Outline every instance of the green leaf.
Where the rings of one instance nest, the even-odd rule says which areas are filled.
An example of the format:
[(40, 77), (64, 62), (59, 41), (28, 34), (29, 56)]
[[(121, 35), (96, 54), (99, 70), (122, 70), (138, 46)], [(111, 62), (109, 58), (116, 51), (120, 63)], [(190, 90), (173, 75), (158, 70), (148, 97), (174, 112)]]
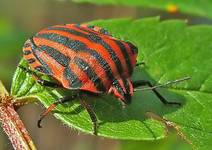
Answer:
[(185, 141), (181, 140), (178, 138), (173, 134), (174, 135), (169, 135), (169, 137), (155, 141), (125, 141), (121, 142), (121, 150), (132, 150), (141, 149), (141, 148), (145, 150), (145, 149), (150, 150), (190, 150), (191, 148)]
[(168, 11), (169, 12), (175, 11), (175, 10), (183, 13), (187, 13), (189, 14), (203, 16), (207, 17), (212, 18), (212, 1), (208, 0), (203, 0), (205, 1), (199, 0), (192, 1), (174, 0), (164, 0), (162, 1), (158, 0), (154, 1), (146, 0), (72, 0), (75, 2), (87, 2), (96, 4), (101, 5), (107, 5), (109, 4), (114, 5), (118, 5), (133, 6), (140, 7), (138, 6), (145, 7), (154, 8)]
[[(139, 48), (138, 62), (145, 61), (145, 66), (136, 67), (133, 76), (133, 80), (144, 79), (150, 80), (153, 84), (164, 83), (170, 80), (178, 79), (186, 76), (190, 76), (191, 80), (176, 84), (166, 88), (158, 89), (160, 93), (170, 101), (177, 101), (183, 104), (180, 108), (174, 107), (164, 106), (154, 94), (150, 91), (142, 91), (136, 92), (132, 100), (132, 104), (123, 109), (118, 101), (110, 96), (100, 96), (96, 98), (90, 97), (86, 99), (91, 105), (97, 115), (99, 124), (98, 135), (115, 139), (146, 140), (163, 139), (166, 135), (166, 129), (163, 123), (149, 118), (145, 117), (145, 111), (151, 111), (177, 124), (185, 136), (189, 139), (198, 147), (208, 146), (212, 139), (212, 85), (212, 77), (211, 73), (212, 69), (212, 27), (208, 25), (188, 26), (184, 21), (176, 20), (160, 21), (159, 18), (147, 18), (134, 21), (129, 19), (102, 20), (91, 22), (91, 24), (98, 25), (107, 29), (116, 37), (124, 40), (133, 42)], [(25, 72), (17, 67), (13, 80), (11, 94), (18, 98), (17, 100), (28, 97), (37, 97), (46, 107), (57, 99), (65, 94), (71, 94), (71, 91), (67, 91), (45, 88), (35, 83), (30, 74)], [(88, 114), (80, 105), (78, 99), (63, 106), (58, 106), (54, 115), (64, 123), (71, 127), (76, 128), (87, 133), (92, 133), (92, 124)], [(26, 62), (22, 60), (19, 65), (27, 66)], [(49, 126), (44, 120), (45, 127)]]

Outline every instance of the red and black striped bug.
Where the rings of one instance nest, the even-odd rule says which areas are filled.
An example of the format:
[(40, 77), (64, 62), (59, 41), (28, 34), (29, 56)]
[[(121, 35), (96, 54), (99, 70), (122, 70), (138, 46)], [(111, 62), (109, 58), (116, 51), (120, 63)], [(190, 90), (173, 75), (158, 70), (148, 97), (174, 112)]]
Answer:
[[(94, 112), (84, 99), (85, 95), (94, 93), (99, 94), (110, 94), (114, 96), (124, 105), (130, 104), (135, 88), (137, 87), (146, 85), (152, 87), (152, 84), (148, 81), (143, 80), (135, 81), (131, 81), (131, 76), (136, 65), (136, 59), (138, 51), (136, 46), (129, 42), (126, 42), (115, 38), (108, 33), (105, 29), (95, 26), (84, 24), (67, 24), (63, 25), (57, 25), (46, 28), (42, 30), (26, 41), (23, 48), (24, 58), (28, 63), (31, 69), (20, 67), (32, 73), (37, 82), (45, 86), (56, 87), (61, 87), (66, 89), (75, 90), (77, 94), (65, 97), (58, 100), (49, 106), (42, 114), (38, 122), (38, 126), (40, 127), (41, 120), (59, 104), (78, 98), (81, 100), (81, 104), (88, 112), (93, 123), (93, 130), (94, 134), (97, 134), (97, 118)], [(55, 83), (51, 82), (39, 78), (33, 70), (35, 70), (41, 73), (49, 76), (59, 82)], [(180, 105), (176, 102), (169, 102), (164, 98), (161, 95), (154, 87), (152, 90), (161, 101), (162, 103)]]

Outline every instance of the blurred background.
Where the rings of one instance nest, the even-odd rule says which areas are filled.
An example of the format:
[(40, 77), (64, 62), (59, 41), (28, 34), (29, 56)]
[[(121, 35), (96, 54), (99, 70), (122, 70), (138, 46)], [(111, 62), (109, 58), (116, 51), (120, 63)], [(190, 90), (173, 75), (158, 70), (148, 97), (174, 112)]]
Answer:
[[(189, 24), (199, 24), (204, 23), (211, 24), (212, 21), (202, 17), (189, 16), (184, 14), (179, 13), (170, 14), (166, 12), (155, 9), (150, 9), (139, 7), (140, 8), (121, 6), (113, 6), (109, 5), (105, 6), (100, 6), (89, 4), (80, 4), (71, 2), (71, 0), (26, 0), (0, 0), (0, 78), (9, 91), (10, 88), (12, 77), (18, 63), (22, 55), (22, 47), (25, 40), (41, 29), (51, 25), (69, 23), (79, 23), (97, 19), (101, 19), (125, 17), (131, 17), (136, 18), (152, 16), (159, 16), (163, 19), (175, 18), (186, 19)], [(45, 150), (49, 149), (56, 150), (100, 150), (122, 150), (145, 149), (155, 150), (162, 149), (172, 150), (185, 149), (191, 149), (190, 146), (180, 139), (173, 133), (169, 135), (166, 139), (155, 141), (134, 141), (136, 142), (115, 140), (92, 136), (90, 135), (86, 135), (75, 130), (67, 127), (50, 115), (49, 115), (45, 121), (46, 126), (41, 129), (37, 128), (37, 120), (43, 108), (40, 103), (35, 104), (30, 104), (20, 109), (19, 113), (32, 137), (34, 142), (38, 149)], [(0, 128), (0, 150), (4, 150), (13, 149), (7, 138)]]

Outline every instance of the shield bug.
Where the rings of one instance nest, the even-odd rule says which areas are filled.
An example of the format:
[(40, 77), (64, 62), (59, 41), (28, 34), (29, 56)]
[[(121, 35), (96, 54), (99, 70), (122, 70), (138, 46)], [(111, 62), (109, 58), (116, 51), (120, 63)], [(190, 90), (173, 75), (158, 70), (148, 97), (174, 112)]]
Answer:
[[(146, 85), (152, 87), (152, 84), (148, 81), (141, 80), (137, 81), (132, 81), (131, 76), (136, 65), (136, 59), (138, 52), (137, 47), (131, 43), (117, 39), (112, 36), (104, 29), (99, 27), (86, 24), (66, 24), (64, 25), (57, 25), (46, 28), (40, 31), (25, 42), (23, 49), (24, 59), (28, 61), (30, 69), (21, 67), (25, 70), (32, 73), (37, 82), (45, 86), (60, 87), (71, 90), (75, 90), (77, 94), (65, 97), (58, 100), (49, 106), (41, 115), (41, 117), (38, 122), (38, 126), (40, 127), (41, 120), (59, 104), (61, 104), (67, 101), (73, 100), (77, 97), (81, 100), (81, 104), (88, 112), (93, 123), (93, 130), (94, 134), (97, 134), (97, 119), (95, 113), (84, 99), (84, 96), (88, 94), (110, 94), (114, 96), (124, 105), (130, 104), (135, 88)], [(58, 81), (57, 83), (54, 83), (40, 79), (33, 71), (35, 70), (49, 76)], [(176, 102), (169, 102), (154, 88), (151, 89), (161, 101), (163, 104), (169, 104), (180, 105)]]

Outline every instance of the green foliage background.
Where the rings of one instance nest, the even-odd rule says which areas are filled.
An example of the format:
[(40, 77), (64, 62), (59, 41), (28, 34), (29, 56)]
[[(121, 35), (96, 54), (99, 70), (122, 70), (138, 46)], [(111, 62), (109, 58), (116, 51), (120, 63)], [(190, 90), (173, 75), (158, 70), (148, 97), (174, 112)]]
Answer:
[[(188, 26), (185, 21), (179, 20), (173, 20), (160, 21), (158, 17), (142, 19), (121, 19), (92, 21), (91, 24), (102, 26), (107, 29), (116, 37), (133, 42), (139, 49), (138, 61), (145, 61), (146, 67), (141, 67), (136, 69), (132, 79), (147, 79), (155, 84), (160, 83), (186, 76), (191, 76), (192, 80), (158, 90), (169, 100), (182, 102), (183, 106), (179, 108), (168, 107), (163, 105), (150, 91), (136, 93), (132, 104), (127, 109), (122, 110), (120, 104), (113, 98), (106, 96), (96, 99), (88, 98), (88, 101), (92, 106), (97, 114), (100, 124), (99, 135), (116, 139), (128, 139), (129, 141), (121, 140), (119, 149), (145, 148), (160, 149), (191, 149), (191, 146), (180, 140), (174, 136), (170, 136), (166, 137), (164, 124), (155, 120), (151, 120), (145, 116), (145, 111), (151, 111), (177, 124), (185, 135), (194, 143), (198, 149), (208, 149), (212, 140), (211, 137), (212, 131), (211, 127), (212, 123), (211, 101), (212, 97), (211, 92), (212, 87), (211, 66), (212, 61), (211, 44), (212, 34), (210, 25), (194, 25)], [(36, 32), (41, 28), (52, 24), (56, 24), (78, 22), (87, 22), (95, 17), (88, 17), (95, 8), (101, 10), (94, 13), (94, 16), (101, 14), (110, 14), (110, 9), (106, 12), (104, 7), (92, 5), (76, 4), (71, 3), (74, 9), (68, 8), (73, 13), (67, 13), (65, 9), (56, 9), (62, 2), (58, 2), (53, 8), (55, 13), (63, 12), (67, 19), (61, 20), (61, 15), (51, 15), (53, 22), (45, 13), (49, 7), (49, 14), (53, 13), (51, 6), (52, 2), (46, 2), (48, 7), (42, 11), (38, 11), (40, 7), (43, 3), (37, 2), (32, 4), (27, 2), (23, 3), (26, 7), (25, 12), (29, 12), (34, 9), (33, 14), (40, 13), (41, 20), (35, 17), (32, 26), (40, 22), (35, 30), (17, 27), (15, 23), (4, 17), (0, 18), (0, 79), (7, 83), (8, 88), (16, 65), (20, 59), (22, 46), (25, 40), (31, 36), (30, 32)], [(178, 1), (160, 1), (152, 3), (151, 1), (139, 1), (113, 0), (106, 1), (74, 0), (79, 2), (86, 1), (103, 5), (108, 4), (129, 6), (131, 10), (135, 5), (140, 11), (143, 7), (156, 8), (166, 10), (168, 4), (175, 4), (179, 9), (179, 13), (183, 13), (202, 16), (211, 18), (211, 8), (210, 1), (190, 1), (186, 2)], [(12, 94), (21, 99), (28, 97), (37, 97), (46, 107), (58, 97), (69, 93), (62, 90), (54, 90), (50, 88), (44, 88), (38, 85), (31, 79), (30, 75), (25, 73), (18, 69), (13, 80), (12, 90)], [(56, 109), (61, 113), (55, 113), (55, 116), (70, 126), (78, 129), (87, 133), (92, 133), (92, 125), (88, 116), (85, 110), (81, 108), (77, 101), (61, 106)], [(25, 14), (19, 15), (18, 20), (23, 16), (28, 23), (32, 16)], [(80, 21), (76, 19), (70, 20), (73, 14), (82, 18)], [(128, 8), (124, 7), (123, 9), (117, 11), (127, 12)], [(143, 141), (131, 141), (134, 140), (154, 140), (149, 142)], [(85, 12), (88, 16), (79, 15), (81, 12)], [(50, 142), (52, 147), (55, 148), (54, 142)], [(61, 7), (68, 6), (68, 2)], [(43, 121), (46, 127), (48, 122)], [(0, 6), (4, 6), (1, 1)], [(46, 141), (43, 145), (48, 145)], [(42, 22), (43, 20), (47, 20), (47, 22)], [(0, 11), (6, 10), (2, 8)], [(37, 8), (36, 3), (39, 4)], [(28, 113), (26, 113), (29, 120)], [(35, 122), (37, 118), (34, 118)], [(22, 61), (25, 66), (26, 64)]]
[(212, 2), (211, 0), (207, 0), (201, 1), (203, 0), (199, 0), (191, 1), (193, 0), (188, 1), (178, 0), (159, 0), (155, 1), (147, 0), (100, 0), (74, 0), (72, 1), (79, 2), (85, 2), (92, 3), (100, 5), (117, 5), (134, 6), (139, 7), (139, 6), (151, 8), (155, 8), (163, 10), (167, 10), (169, 5), (175, 6), (180, 12), (189, 14), (194, 15), (198, 15), (206, 17), (212, 18)]

